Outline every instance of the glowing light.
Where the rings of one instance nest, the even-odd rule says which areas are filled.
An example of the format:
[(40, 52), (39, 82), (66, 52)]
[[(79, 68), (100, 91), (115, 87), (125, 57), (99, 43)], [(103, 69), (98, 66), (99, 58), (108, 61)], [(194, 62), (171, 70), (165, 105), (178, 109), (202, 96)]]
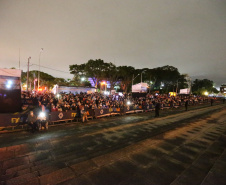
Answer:
[(209, 93), (207, 91), (203, 93), (205, 94), (204, 95), (208, 96)]
[(81, 81), (85, 81), (85, 77), (83, 77), (82, 76)]
[(107, 91), (104, 91), (105, 96), (106, 95), (107, 95), (111, 94)]
[(105, 81), (101, 83), (103, 84), (107, 83), (105, 82)]
[(12, 87), (13, 81), (12, 80), (8, 80), (6, 84), (6, 88), (8, 88), (8, 89)]
[(45, 113), (44, 112), (40, 112), (39, 116), (40, 118), (44, 118), (45, 117)]
[(129, 101), (128, 100), (127, 105), (130, 105), (132, 103)]

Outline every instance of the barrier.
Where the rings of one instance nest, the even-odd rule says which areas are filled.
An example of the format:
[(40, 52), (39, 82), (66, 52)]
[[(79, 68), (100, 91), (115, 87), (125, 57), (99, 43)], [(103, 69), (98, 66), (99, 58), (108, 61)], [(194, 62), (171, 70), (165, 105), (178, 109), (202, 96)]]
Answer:
[(24, 124), (26, 121), (27, 115), (25, 114), (1, 114), (0, 125), (0, 127), (6, 127), (10, 126), (15, 127), (19, 125)]
[(94, 109), (88, 109), (87, 112), (87, 118), (89, 119), (93, 119), (95, 117), (95, 113)]
[[(146, 111), (151, 111), (155, 110), (155, 106), (152, 103), (139, 106), (139, 107), (131, 105), (118, 108), (114, 107), (113, 108), (93, 109), (88, 109), (87, 112), (87, 117), (91, 119), (101, 117), (111, 116), (125, 114), (136, 113)], [(1, 114), (0, 125), (0, 127), (12, 127), (12, 128), (26, 124), (27, 122), (28, 113), (23, 113), (11, 114), (3, 113), (5, 114)], [(70, 111), (62, 112), (63, 111), (50, 112), (50, 114), (49, 121), (53, 123), (57, 122), (66, 121), (64, 122), (79, 120), (80, 118), (80, 114), (78, 115), (77, 111), (73, 110), (68, 110)], [(172, 103), (173, 108), (183, 107), (184, 106), (184, 102), (177, 102), (173, 104)], [(170, 104), (168, 103), (163, 103), (165, 104), (161, 104), (161, 109), (166, 109), (171, 108)], [(193, 105), (190, 103), (189, 101), (189, 105)], [(219, 103), (221, 102), (216, 102)]]
[(105, 108), (101, 109), (94, 109), (95, 113), (95, 116), (96, 118), (101, 117), (109, 116), (112, 114), (109, 112), (109, 108)]
[(50, 122), (55, 123), (53, 122), (67, 121), (65, 122), (69, 121), (73, 121), (77, 115), (77, 112), (75, 111), (68, 111), (64, 112), (60, 111), (54, 111), (56, 112), (51, 112), (50, 115)]
[(152, 104), (148, 104), (144, 105), (145, 112), (146, 111), (154, 111), (155, 110), (155, 106)]
[(134, 107), (132, 106), (125, 106), (124, 109), (124, 114), (128, 114), (136, 112), (134, 110)]

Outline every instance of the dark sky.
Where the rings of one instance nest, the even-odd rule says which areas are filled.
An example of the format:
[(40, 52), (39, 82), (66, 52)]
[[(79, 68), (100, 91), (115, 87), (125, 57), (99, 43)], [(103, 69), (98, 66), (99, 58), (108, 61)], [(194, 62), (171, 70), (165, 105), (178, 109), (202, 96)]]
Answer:
[[(44, 68), (41, 67), (41, 70), (56, 77), (73, 78), (69, 73), (69, 65), (85, 63), (90, 59), (102, 59), (106, 62), (112, 62), (116, 65), (129, 65), (138, 68), (151, 68), (160, 67), (164, 65), (171, 65), (178, 68), (180, 73), (188, 73), (194, 80), (196, 76), (202, 79), (207, 78), (214, 81), (218, 85), (226, 82), (226, 0), (0, 0), (0, 68), (19, 67), (19, 49), (20, 51), (21, 70), (27, 71), (26, 65), (28, 57), (31, 56), (31, 64), (39, 64), (39, 59), (40, 49), (45, 48), (41, 55), (40, 65), (67, 72), (65, 73)], [(30, 70), (38, 70), (37, 65), (32, 65)]]

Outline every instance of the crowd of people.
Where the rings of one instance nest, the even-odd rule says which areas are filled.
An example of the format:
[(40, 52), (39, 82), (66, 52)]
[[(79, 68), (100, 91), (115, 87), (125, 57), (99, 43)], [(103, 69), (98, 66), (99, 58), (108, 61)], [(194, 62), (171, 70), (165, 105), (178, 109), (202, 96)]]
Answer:
[(185, 104), (186, 101), (188, 101), (188, 104), (197, 104), (201, 102), (205, 102), (209, 101), (209, 97), (199, 97), (189, 96), (185, 97), (181, 96), (170, 96), (166, 94), (161, 95), (155, 94), (148, 94), (144, 97), (134, 97), (130, 94), (125, 94), (121, 96), (117, 94), (113, 95), (104, 95), (99, 93), (87, 94), (86, 93), (72, 94), (73, 93), (67, 94), (63, 93), (55, 95), (52, 93), (33, 93), (24, 92), (22, 95), (22, 99), (27, 99), (32, 100), (34, 106), (41, 110), (44, 106), (46, 112), (61, 111), (76, 110), (79, 115), (81, 114), (81, 110), (84, 109), (107, 108), (112, 109), (121, 108), (128, 105), (128, 101), (133, 106), (137, 108), (145, 106), (147, 104), (151, 105), (152, 103), (154, 106), (159, 102), (161, 107), (166, 104), (172, 106), (176, 105), (180, 106)]
[[(155, 117), (159, 117), (159, 110), (165, 107), (172, 108), (176, 107), (185, 106), (185, 110), (187, 111), (189, 105), (193, 105), (210, 102), (211, 106), (216, 98), (203, 96), (189, 96), (191, 95), (183, 96), (180, 95), (176, 96), (170, 96), (167, 94), (144, 94), (147, 96), (141, 97), (133, 97), (132, 94), (123, 94), (106, 95), (99, 93), (94, 93), (90, 94), (84, 93), (72, 94), (74, 93), (65, 94), (67, 93), (54, 94), (50, 92), (38, 93), (22, 92), (22, 99), (24, 103), (28, 100), (32, 104), (34, 109), (31, 111), (28, 117), (28, 121), (32, 129), (32, 131), (39, 130), (44, 126), (45, 129), (48, 129), (48, 117), (51, 112), (59, 111), (66, 112), (72, 110), (76, 112), (77, 117), (81, 118), (82, 122), (89, 121), (86, 114), (88, 109), (97, 109), (108, 108), (110, 113), (118, 110), (127, 106), (132, 106), (136, 109), (144, 109), (148, 105), (150, 108), (150, 104), (155, 110)], [(45, 112), (45, 117), (43, 118), (39, 116), (39, 112)], [(223, 99), (223, 103), (226, 101)]]
[[(200, 103), (209, 102), (213, 103), (213, 98), (204, 97), (200, 96), (170, 96), (166, 94), (158, 95), (160, 94), (148, 94), (144, 97), (134, 97), (130, 94), (119, 95), (119, 94), (110, 95), (106, 95), (99, 93), (94, 93), (90, 94), (84, 93), (75, 94), (71, 93), (67, 94), (66, 93), (54, 94), (49, 92), (41, 93), (36, 93), (22, 92), (22, 100), (26, 101), (27, 100), (31, 101), (34, 106), (34, 113), (30, 113), (36, 115), (36, 119), (38, 124), (31, 125), (32, 129), (35, 130), (35, 128), (40, 127), (44, 121), (37, 117), (38, 113), (44, 111), (46, 114), (46, 120), (48, 120), (48, 116), (50, 112), (59, 111), (65, 112), (69, 110), (73, 110), (76, 111), (78, 117), (82, 117), (82, 121), (88, 121), (86, 113), (86, 110), (90, 109), (103, 108), (108, 108), (112, 111), (116, 111), (118, 108), (122, 108), (126, 106), (132, 106), (136, 109), (140, 108), (141, 109), (147, 105), (155, 107), (155, 116), (158, 117), (159, 115), (159, 110), (165, 106), (171, 107), (172, 108), (176, 106), (185, 106), (185, 110), (188, 110), (188, 105), (195, 105)], [(34, 122), (33, 117), (28, 122)], [(48, 129), (48, 125), (44, 127)]]

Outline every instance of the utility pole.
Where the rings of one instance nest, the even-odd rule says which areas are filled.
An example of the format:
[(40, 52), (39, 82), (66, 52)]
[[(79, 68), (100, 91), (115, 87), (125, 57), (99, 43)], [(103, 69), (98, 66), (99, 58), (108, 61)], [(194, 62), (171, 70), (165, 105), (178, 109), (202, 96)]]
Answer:
[(26, 90), (28, 91), (29, 81), (29, 65), (31, 57), (28, 58), (28, 62), (27, 75), (27, 86)]
[(43, 48), (41, 48), (39, 55), (39, 65), (38, 78), (38, 89), (39, 91), (40, 81), (40, 60), (41, 54), (43, 50)]
[(20, 47), (19, 49), (19, 70), (20, 68)]
[(141, 85), (142, 83), (142, 71), (141, 73)]

